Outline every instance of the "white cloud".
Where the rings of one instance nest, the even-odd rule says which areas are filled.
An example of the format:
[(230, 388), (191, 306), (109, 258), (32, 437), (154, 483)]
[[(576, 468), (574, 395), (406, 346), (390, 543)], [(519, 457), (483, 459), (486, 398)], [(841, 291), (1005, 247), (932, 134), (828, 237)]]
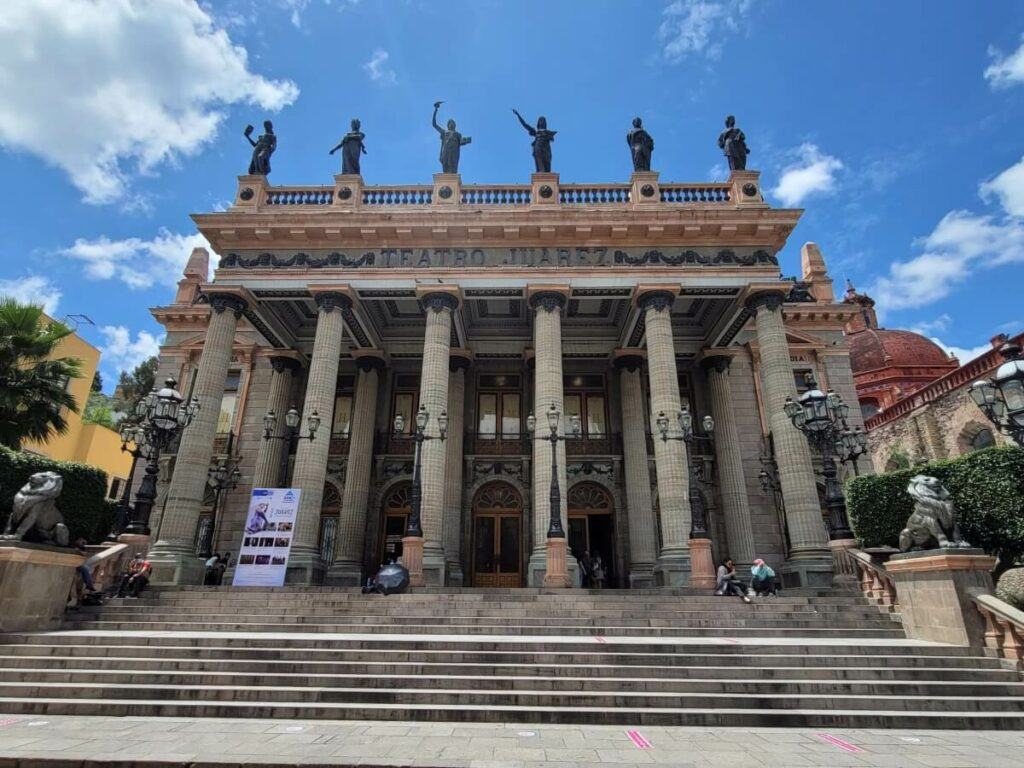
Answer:
[(1001, 207), (1012, 217), (1024, 218), (1024, 157), (1019, 162), (1004, 171), (993, 179), (980, 185), (980, 195), (985, 201), (989, 201), (994, 197), (998, 198)]
[(787, 206), (796, 206), (809, 196), (816, 193), (828, 194), (834, 190), (836, 183), (836, 174), (845, 167), (838, 158), (822, 153), (815, 144), (805, 143), (795, 150), (796, 160), (784, 168), (778, 183), (771, 192)]
[(27, 276), (22, 278), (0, 280), (0, 296), (15, 299), (24, 304), (32, 304), (43, 307), (44, 311), (52, 317), (56, 313), (62, 294), (61, 290), (51, 284), (48, 278), (41, 276)]
[(394, 85), (397, 81), (396, 74), (394, 70), (387, 67), (387, 63), (389, 59), (389, 53), (382, 49), (376, 49), (373, 53), (371, 59), (363, 64), (363, 68), (368, 74), (371, 80), (386, 85)]
[(670, 61), (678, 62), (690, 55), (703, 55), (713, 60), (721, 56), (724, 37), (739, 31), (743, 19), (751, 5), (750, 0), (675, 0), (663, 10), (663, 20), (659, 27), (657, 36), (662, 45), (663, 56)]
[(118, 372), (126, 370), (130, 371), (149, 358), (158, 355), (164, 336), (157, 337), (146, 331), (138, 331), (133, 342), (130, 330), (124, 326), (104, 326), (99, 329), (106, 342), (100, 349), (103, 361)]
[(971, 348), (966, 348), (948, 344), (938, 337), (933, 336), (929, 339), (939, 346), (948, 354), (957, 358), (962, 365), (971, 361), (992, 349), (991, 343), (982, 344)]
[(929, 335), (935, 333), (942, 332), (948, 329), (952, 322), (951, 315), (945, 313), (930, 321), (920, 321), (907, 329), (923, 335)]
[(168, 286), (176, 285), (192, 250), (197, 247), (204, 247), (213, 252), (208, 242), (201, 234), (181, 235), (162, 228), (156, 237), (150, 240), (135, 238), (112, 240), (105, 236), (90, 240), (79, 238), (72, 246), (61, 251), (62, 255), (84, 262), (85, 276), (93, 280), (119, 280), (132, 289), (148, 288), (156, 284)]
[(9, 149), (29, 152), (64, 170), (87, 202), (98, 204), (120, 200), (127, 195), (134, 173), (152, 173), (159, 165), (197, 153), (214, 138), (227, 105), (245, 103), (275, 112), (295, 100), (299, 89), (289, 81), (267, 79), (250, 71), (247, 53), (192, 0), (33, 0), (6, 4), (0, 18), (0, 144)]
[(989, 47), (989, 55), (994, 59), (992, 64), (985, 69), (984, 76), (994, 88), (1004, 88), (1017, 84), (1024, 83), (1024, 41), (1016, 50), (1008, 55), (1003, 55), (1001, 51), (993, 47)]

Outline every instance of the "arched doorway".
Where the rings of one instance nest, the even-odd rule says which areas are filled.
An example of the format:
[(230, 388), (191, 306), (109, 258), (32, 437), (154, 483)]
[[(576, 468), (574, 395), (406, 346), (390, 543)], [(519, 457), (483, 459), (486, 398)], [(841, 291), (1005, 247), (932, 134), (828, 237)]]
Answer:
[(384, 564), (400, 557), (402, 553), (402, 539), (405, 534), (408, 518), (412, 511), (411, 500), (411, 483), (405, 482), (397, 485), (388, 492), (382, 503), (382, 531), (378, 562)]
[(615, 569), (616, 560), (615, 555), (614, 504), (610, 493), (600, 485), (588, 481), (574, 485), (567, 496), (570, 551), (578, 558), (588, 551), (592, 559), (599, 554), (603, 563), (606, 576), (605, 586), (617, 584)]
[(333, 563), (335, 554), (340, 511), (342, 500), (337, 488), (331, 483), (325, 483), (322, 497), (318, 543), (322, 561), (328, 566)]
[(521, 495), (512, 485), (499, 481), (484, 484), (474, 496), (472, 507), (473, 517), (472, 584), (479, 587), (519, 587), (522, 583), (522, 520), (523, 504)]

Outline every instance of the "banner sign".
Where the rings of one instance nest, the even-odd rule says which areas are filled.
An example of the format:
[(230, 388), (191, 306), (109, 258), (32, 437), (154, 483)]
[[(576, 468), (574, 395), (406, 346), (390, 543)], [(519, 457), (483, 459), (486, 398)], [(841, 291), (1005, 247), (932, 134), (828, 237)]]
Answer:
[(283, 585), (299, 506), (300, 493), (299, 489), (257, 488), (252, 490), (250, 503), (232, 586), (261, 586), (270, 587)]

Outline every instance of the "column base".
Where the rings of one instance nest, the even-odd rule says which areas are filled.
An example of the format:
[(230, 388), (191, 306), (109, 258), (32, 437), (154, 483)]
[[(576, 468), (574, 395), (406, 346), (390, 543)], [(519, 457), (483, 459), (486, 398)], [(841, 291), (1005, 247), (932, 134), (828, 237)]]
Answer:
[(420, 537), (410, 536), (402, 538), (402, 553), (400, 561), (410, 574), (410, 587), (421, 587), (425, 585), (423, 562), (424, 552), (424, 539)]
[(205, 561), (196, 556), (193, 547), (175, 545), (164, 542), (157, 542), (147, 556), (152, 568), (150, 585), (202, 585), (205, 575)]
[(848, 553), (848, 549), (859, 547), (861, 542), (857, 539), (841, 539), (839, 540), (829, 540), (829, 547), (833, 555), (834, 577), (835, 581), (840, 581), (844, 583), (855, 583), (858, 578), (858, 570), (853, 559)]
[(646, 589), (655, 587), (655, 579), (653, 563), (633, 563), (628, 576), (629, 589)]
[(716, 585), (716, 573), (711, 550), (712, 543), (710, 539), (704, 538), (690, 538), (691, 570), (690, 585), (695, 588), (714, 589)]
[(654, 568), (655, 585), (659, 587), (681, 587), (690, 585), (691, 563), (690, 553), (688, 549), (680, 548), (676, 549), (663, 549)]
[(784, 588), (798, 588), (803, 587), (810, 588), (827, 589), (832, 587), (834, 578), (834, 565), (831, 553), (827, 549), (823, 552), (817, 550), (812, 553), (800, 554), (791, 557), (777, 570)]
[(311, 547), (303, 547), (297, 548), (293, 546), (288, 561), (285, 577), (285, 585), (318, 585), (324, 583), (325, 569), (319, 550)]
[(567, 568), (567, 542), (565, 538), (548, 538), (546, 544), (546, 569), (542, 584), (546, 588), (557, 588), (562, 589), (571, 587), (571, 582)]
[(894, 554), (884, 565), (895, 583), (901, 617), (909, 638), (984, 649), (985, 620), (975, 607), (969, 594), (971, 590), (994, 591), (990, 572), (995, 564), (995, 558), (985, 555), (983, 550), (970, 548), (956, 549), (951, 548)]
[[(547, 554), (546, 549), (532, 550), (527, 566), (527, 575), (525, 587), (543, 587), (545, 575), (547, 571)], [(579, 565), (575, 558), (567, 554), (566, 561), (566, 567), (569, 577), (571, 586), (576, 587), (580, 582)]]
[(461, 568), (461, 563), (449, 560), (446, 564), (446, 585), (453, 587), (462, 587), (465, 583), (465, 578)]
[(337, 560), (327, 568), (324, 578), (323, 583), (330, 586), (363, 586), (363, 570), (361, 561), (343, 560)]
[(422, 567), (425, 586), (445, 586), (446, 582), (447, 565), (443, 551), (440, 546), (434, 543), (427, 543), (424, 548)]

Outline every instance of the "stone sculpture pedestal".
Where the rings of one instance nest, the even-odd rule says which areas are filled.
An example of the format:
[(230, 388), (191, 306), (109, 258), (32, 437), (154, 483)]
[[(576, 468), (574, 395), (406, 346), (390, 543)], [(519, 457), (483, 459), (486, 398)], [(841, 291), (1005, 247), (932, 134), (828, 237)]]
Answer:
[(543, 582), (544, 588), (567, 588), (571, 586), (570, 578), (567, 567), (567, 543), (565, 538), (548, 538), (546, 544), (546, 570)]
[(690, 538), (690, 545), (691, 565), (690, 586), (697, 588), (714, 589), (716, 585), (716, 571), (712, 556), (710, 539), (702, 538)]
[(990, 572), (995, 564), (995, 558), (987, 555), (980, 549), (965, 548), (961, 549), (939, 549), (893, 555), (885, 565), (895, 584), (900, 611), (907, 634), (910, 638), (980, 648), (984, 646), (985, 623), (969, 595), (969, 590), (982, 589), (990, 593), (994, 590)]
[(75, 550), (47, 545), (10, 541), (0, 541), (0, 632), (35, 631), (53, 629), (60, 624), (75, 577), (75, 569), (87, 559)]
[(424, 573), (424, 537), (402, 537), (403, 546), (401, 560), (405, 568), (410, 572), (410, 587), (423, 587), (426, 583)]

